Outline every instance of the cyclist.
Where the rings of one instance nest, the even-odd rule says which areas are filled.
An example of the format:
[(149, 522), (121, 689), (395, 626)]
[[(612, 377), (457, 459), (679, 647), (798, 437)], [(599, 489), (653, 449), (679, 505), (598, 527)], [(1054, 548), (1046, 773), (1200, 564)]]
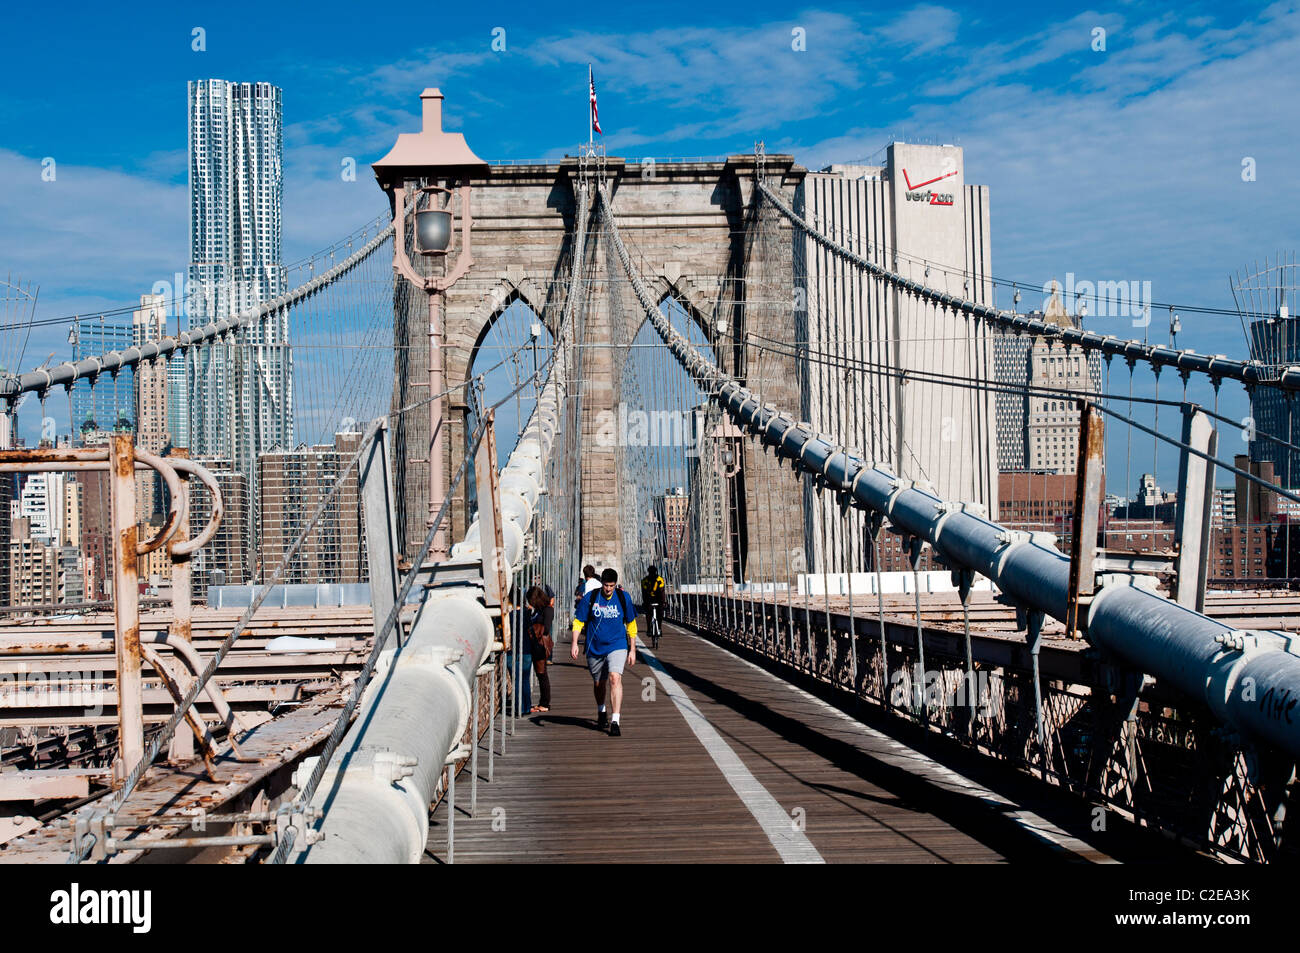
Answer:
[(664, 579), (658, 574), (656, 566), (650, 565), (645, 576), (640, 583), (642, 595), (642, 612), (649, 619), (650, 633), (653, 648), (657, 649), (661, 632), (662, 613), (666, 602), (666, 585)]
[[(625, 665), (634, 665), (636, 656), (636, 612), (631, 600), (617, 584), (618, 574), (613, 568), (606, 568), (601, 575), (601, 587), (580, 600), (573, 624), (572, 659), (578, 659), (578, 635), (587, 627), (586, 651), (588, 667), (593, 679), (595, 699), (598, 707), (597, 730), (605, 730), (607, 723), (609, 736), (621, 736), (620, 715), (622, 696), (622, 675)], [(607, 714), (606, 705), (607, 689), (612, 714)]]

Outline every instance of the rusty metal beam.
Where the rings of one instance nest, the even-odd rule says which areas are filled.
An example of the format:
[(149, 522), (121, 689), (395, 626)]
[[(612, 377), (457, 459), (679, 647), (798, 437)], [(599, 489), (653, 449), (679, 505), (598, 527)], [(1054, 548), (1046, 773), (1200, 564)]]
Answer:
[[(168, 543), (168, 551), (171, 560), (173, 615), (169, 630), (176, 639), (188, 644), (192, 636), (192, 583), (191, 558), (184, 545), (190, 538), (189, 506)], [(178, 761), (188, 760), (194, 757), (196, 736), (179, 730), (174, 734), (170, 750), (170, 759)], [(183, 492), (188, 496), (193, 492), (193, 485), (184, 471), (178, 471), (181, 475)], [(171, 457), (183, 460), (188, 457), (188, 450), (184, 448), (172, 448)], [(189, 688), (185, 684), (180, 697)], [(197, 736), (202, 740), (202, 732)]]
[(506, 558), (501, 524), (499, 472), (497, 466), (497, 452), (495, 436), (495, 412), (489, 409), (484, 420), (484, 435), (478, 446), (475, 458), (475, 473), (478, 496), (478, 510), (477, 514), (484, 590), (484, 604), (491, 609), (500, 609), (500, 638), (506, 651), (510, 648), (510, 627), (503, 623), (509, 613), (509, 581), (506, 574), (512, 570)]
[[(274, 677), (286, 671), (318, 672), (335, 670), (341, 667), (356, 668), (365, 663), (366, 644), (358, 644), (353, 651), (331, 651), (295, 654), (258, 652), (227, 655), (216, 677), (225, 678), (256, 679), (262, 677)], [(101, 656), (67, 654), (48, 657), (36, 656), (23, 657), (23, 662), (11, 661), (14, 657), (0, 659), (0, 675), (45, 672), (80, 672), (101, 673), (109, 678), (113, 677), (113, 656), (107, 653)]]
[[(333, 691), (262, 725), (244, 740), (245, 750), (260, 759), (254, 764), (223, 760), (215, 764), (216, 780), (209, 780), (194, 766), (171, 767), (157, 764), (149, 770), (149, 785), (137, 789), (122, 807), (123, 814), (132, 819), (122, 833), (126, 834), (145, 817), (160, 815), (160, 827), (153, 829), (154, 836), (180, 836), (192, 830), (190, 823), (176, 818), (201, 809), (208, 814), (245, 807), (258, 789), (276, 797), (289, 783), (288, 768), (318, 746), (334, 727), (341, 701), (337, 684)], [(55, 821), (25, 835), (20, 843), (10, 843), (6, 848), (6, 858), (17, 863), (66, 863), (70, 838), (66, 823)], [(143, 837), (121, 844), (124, 852), (112, 858), (112, 863), (129, 863), (139, 858), (149, 845)]]
[(138, 574), (138, 528), (136, 520), (133, 436), (128, 433), (114, 433), (111, 438), (110, 488), (113, 544), (113, 584), (115, 627), (115, 648), (118, 678), (119, 755), (115, 767), (116, 779), (121, 783), (144, 755), (141, 654), (139, 637)]
[(105, 782), (112, 771), (108, 769), (82, 769), (61, 768), (55, 769), (22, 770), (0, 773), (0, 802), (61, 798), (79, 798), (88, 796), (91, 780)]

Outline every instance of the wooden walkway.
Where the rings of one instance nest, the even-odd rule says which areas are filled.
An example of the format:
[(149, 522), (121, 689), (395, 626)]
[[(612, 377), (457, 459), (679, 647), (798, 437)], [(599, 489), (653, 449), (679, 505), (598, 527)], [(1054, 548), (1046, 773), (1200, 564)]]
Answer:
[[(556, 648), (562, 662), (552, 667), (552, 712), (519, 720), (504, 757), (496, 756), (494, 783), (479, 782), (477, 816), (469, 818), (469, 776), (462, 773), (456, 788), (455, 862), (779, 862), (785, 861), (961, 863), (1025, 860), (1104, 861), (1109, 857), (1019, 806), (849, 717), (816, 698), (703, 639), (667, 625), (658, 660), (666, 679), (657, 675), (642, 654), (626, 676), (621, 738), (595, 731), (595, 708), (585, 664), (568, 662), (568, 641)], [(425, 863), (445, 862), (447, 839), (445, 800), (433, 816)], [(486, 751), (480, 751), (480, 776), (486, 776)]]

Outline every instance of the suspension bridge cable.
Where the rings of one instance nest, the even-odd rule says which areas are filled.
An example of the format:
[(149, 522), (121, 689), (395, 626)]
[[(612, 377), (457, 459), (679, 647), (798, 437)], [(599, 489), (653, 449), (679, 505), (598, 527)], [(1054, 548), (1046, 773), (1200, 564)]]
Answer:
[[(752, 344), (756, 349), (769, 349), (786, 356), (814, 363), (871, 373), (889, 373), (893, 370), (891, 365), (856, 359), (842, 359), (823, 350), (812, 348), (807, 340), (795, 339), (789, 343), (749, 330), (746, 334), (746, 343), (752, 338), (768, 342), (771, 346)], [(1085, 390), (1076, 388), (1005, 384), (1000, 385), (989, 382), (984, 385), (990, 392), (1051, 398), (1061, 396), (1089, 399), (1097, 398), (1114, 400), (1123, 399), (1132, 403), (1153, 406), (1181, 407), (1188, 405), (1188, 400), (1173, 400), (1111, 394), (1105, 390)], [(974, 380), (977, 376), (907, 369), (904, 373), (909, 377), (920, 377), (933, 381), (953, 380), (958, 381)], [(1300, 447), (1283, 438), (1259, 429), (1254, 435), (1299, 453)], [(1242, 422), (1207, 409), (1197, 403), (1198, 408), (1217, 421), (1236, 427), (1241, 426)], [(735, 335), (728, 330), (727, 335), (735, 339)], [(1108, 366), (1111, 355), (1107, 355)]]
[(1238, 361), (1152, 345), (1133, 340), (1123, 340), (1072, 327), (1063, 327), (939, 291), (874, 263), (825, 235), (797, 213), (761, 180), (756, 180), (756, 192), (772, 204), (784, 217), (818, 244), (909, 295), (981, 319), (1008, 330), (1060, 341), (1064, 344), (1108, 355), (1117, 355), (1129, 360), (1140, 360), (1155, 367), (1171, 366), (1181, 373), (1204, 373), (1212, 379), (1235, 379), (1249, 386), (1271, 386), (1290, 391), (1300, 390), (1300, 367), (1286, 368), (1273, 379), (1267, 367), (1258, 361)]
[(213, 343), (235, 331), (252, 326), (274, 312), (304, 300), (346, 275), (376, 252), (393, 233), (391, 225), (362, 248), (318, 277), (239, 314), (212, 321), (198, 328), (108, 353), (29, 372), (0, 376), (0, 396), (12, 402), (22, 393), (47, 391), (54, 385), (68, 386), (80, 379), (97, 377), (104, 372), (112, 373), (147, 361), (170, 358), (173, 353), (183, 352), (197, 345)]
[[(993, 393), (1031, 396), (1048, 399), (1068, 397), (1093, 402), (1097, 400), (1123, 400), (1133, 404), (1144, 404), (1157, 407), (1194, 408), (1214, 420), (1238, 427), (1240, 422), (1212, 411), (1199, 404), (1159, 398), (1146, 398), (1067, 388), (1044, 388), (995, 383), (972, 377), (881, 366), (878, 373), (897, 379), (916, 379), (951, 387)], [(826, 363), (841, 367), (837, 362), (810, 359), (805, 355), (825, 353), (803, 349), (783, 350), (778, 346), (754, 344), (756, 349), (809, 360), (814, 363)], [(1300, 451), (1300, 447), (1264, 431), (1256, 431), (1255, 437), (1263, 437), (1293, 451)], [(1108, 414), (1128, 423), (1138, 424), (1133, 416), (1107, 410)], [(1160, 435), (1160, 439), (1180, 448), (1189, 448), (1177, 438)], [(1280, 486), (1263, 481), (1259, 485), (1278, 489), (1283, 493)], [(1218, 465), (1231, 469), (1228, 464), (1220, 463)], [(1151, 432), (1147, 427), (1140, 428), (1147, 432)]]

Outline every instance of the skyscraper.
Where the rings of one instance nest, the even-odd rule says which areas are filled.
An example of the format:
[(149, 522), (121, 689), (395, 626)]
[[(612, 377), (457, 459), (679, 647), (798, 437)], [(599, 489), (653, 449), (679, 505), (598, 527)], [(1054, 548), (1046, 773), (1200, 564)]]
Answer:
[[(806, 275), (807, 289), (795, 289), (794, 340), (806, 340), (810, 357), (803, 368), (803, 419), (905, 479), (928, 480), (942, 497), (979, 503), (996, 512), (995, 412), (992, 394), (945, 385), (915, 371), (978, 379), (988, 377), (993, 361), (992, 338), (987, 323), (971, 321), (948, 309), (900, 296), (856, 266), (828, 254), (809, 236), (794, 243), (795, 276)], [(962, 148), (892, 142), (888, 147), (883, 165), (832, 165), (820, 172), (810, 172), (796, 190), (793, 204), (796, 211), (867, 260), (934, 288), (982, 303), (992, 303), (989, 187), (965, 183)], [(848, 555), (870, 547), (859, 524), (850, 525), (846, 537), (835, 500), (828, 494), (809, 502), (812, 518), (805, 523), (805, 553), (825, 552), (828, 568), (847, 565)], [(849, 373), (836, 362), (860, 365), (860, 373)]]
[[(312, 515), (328, 495), (360, 444), (361, 432), (335, 433), (333, 443), (271, 451), (259, 457), (259, 582), (268, 581)], [(283, 581), (291, 583), (356, 583), (368, 579), (364, 545), (364, 528), (357, 471), (352, 471), (313, 529), (306, 536)]]
[[(223, 517), (212, 540), (193, 554), (191, 566), (192, 578), (192, 596), (204, 599), (209, 585), (243, 585), (248, 581), (252, 564), (250, 520), (252, 515), (252, 503), (249, 493), (249, 479), (243, 474), (232, 470), (229, 460), (199, 459), (198, 463), (208, 469), (217, 483), (223, 502)], [(211, 516), (212, 499), (209, 493), (201, 491), (192, 495), (190, 510), (191, 527), (195, 529), (206, 525)]]
[(186, 370), (186, 358), (183, 354), (174, 353), (168, 362), (166, 373), (166, 398), (167, 430), (175, 447), (189, 448), (191, 444), (189, 411), (190, 401), (189, 386)]
[(59, 550), (44, 537), (38, 537), (33, 533), (30, 520), (24, 517), (12, 521), (12, 531), (8, 553), (10, 588), (8, 604), (13, 606), (28, 605), (48, 605), (57, 602), (59, 575)]
[[(136, 414), (136, 370), (128, 365), (114, 375), (104, 374), (95, 380), (80, 378), (72, 385), (70, 397), (73, 437), (78, 444), (82, 443), (81, 435), (87, 424), (93, 422), (92, 430), (109, 431), (120, 429), (134, 430)], [(78, 320), (72, 331), (73, 360), (127, 349), (134, 345), (134, 328), (129, 320), (99, 318)]]
[[(136, 370), (136, 445), (156, 454), (162, 451), (169, 441), (167, 403), (167, 383), (168, 365), (163, 361), (141, 363)], [(161, 339), (166, 333), (166, 297), (161, 294), (140, 295), (140, 309), (132, 312), (133, 344), (138, 345)], [(148, 469), (137, 474), (137, 517), (144, 523), (154, 514), (165, 510), (161, 481), (153, 470)]]
[[(1028, 470), (1071, 475), (1077, 470), (1079, 413), (1075, 404), (1076, 394), (1100, 394), (1102, 379), (1101, 357), (1094, 352), (1070, 351), (1044, 340), (999, 329), (994, 336), (995, 373), (997, 382), (1008, 387), (996, 394), (998, 467), (1004, 473)], [(1060, 327), (1081, 327), (1080, 317), (1067, 315), (1055, 283), (1045, 312), (1031, 312), (1029, 316)], [(1064, 391), (1059, 399), (1041, 392), (1053, 390)], [(1026, 389), (1016, 393), (1016, 388), (1027, 388), (1038, 392), (1032, 397)]]
[[(190, 328), (248, 310), (286, 290), (286, 273), (282, 263), (282, 93), (272, 84), (206, 80), (189, 82), (189, 132), (191, 213)], [(235, 334), (234, 342), (190, 350), (187, 366), (190, 398), (190, 448), (196, 456), (220, 456), (232, 459), (235, 469), (255, 479), (256, 455), (274, 446), (292, 446), (291, 370), (288, 352), (287, 316), (279, 312)]]
[[(1280, 389), (1270, 386), (1257, 386), (1251, 392), (1251, 414), (1257, 434), (1250, 444), (1250, 459), (1258, 463), (1271, 463), (1279, 484), (1289, 489), (1300, 487), (1300, 453), (1289, 449), (1286, 444), (1296, 445), (1300, 440), (1300, 413), (1294, 411), (1292, 399)], [(1287, 307), (1281, 307), (1279, 316), (1253, 321), (1249, 326), (1251, 358), (1264, 364), (1262, 370), (1266, 380), (1276, 379), (1283, 369), (1300, 363), (1300, 319), (1287, 315)]]
[[(168, 367), (161, 360), (140, 365), (136, 371), (136, 420), (137, 444), (152, 452), (158, 453), (168, 443), (166, 378)], [(133, 312), (132, 318), (133, 338), (132, 343), (137, 346), (161, 339), (166, 333), (166, 298), (161, 293), (140, 296), (140, 309)]]
[[(998, 383), (1010, 387), (995, 393), (997, 436), (997, 462), (1000, 473), (1028, 470), (1028, 392), (1016, 392), (1009, 388), (1028, 388), (1031, 362), (1029, 354), (1035, 340), (1027, 334), (1017, 335), (1003, 328), (994, 332), (993, 342), (995, 375)], [(1031, 316), (1042, 317), (1032, 312)]]
[(28, 520), (31, 537), (58, 545), (65, 538), (64, 519), (66, 514), (64, 498), (66, 474), (58, 471), (24, 474), (20, 499), (20, 516)]
[[(1291, 490), (1300, 485), (1300, 452), (1290, 448), (1300, 443), (1300, 413), (1296, 413), (1288, 396), (1272, 384), (1289, 368), (1300, 363), (1300, 263), (1294, 251), (1264, 258), (1262, 268), (1258, 262), (1230, 277), (1230, 285), (1247, 338), (1250, 354), (1262, 384), (1250, 390), (1252, 434), (1249, 457), (1252, 464), (1271, 464), (1278, 484)], [(1239, 492), (1239, 502), (1245, 501)]]
[(656, 547), (657, 555), (665, 561), (674, 562), (680, 558), (686, 550), (687, 540), (687, 519), (689, 512), (689, 499), (683, 487), (669, 487), (664, 494), (655, 498), (655, 514), (657, 525), (656, 530), (659, 535)]

